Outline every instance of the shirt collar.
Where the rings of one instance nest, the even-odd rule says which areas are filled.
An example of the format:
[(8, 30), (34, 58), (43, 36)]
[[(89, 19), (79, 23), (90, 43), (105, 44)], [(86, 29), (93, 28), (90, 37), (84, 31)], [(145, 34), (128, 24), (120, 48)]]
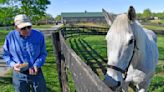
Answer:
[[(16, 35), (23, 38), (23, 36), (16, 30), (14, 30)], [(30, 33), (27, 37), (24, 38), (30, 37), (32, 34), (32, 29)]]

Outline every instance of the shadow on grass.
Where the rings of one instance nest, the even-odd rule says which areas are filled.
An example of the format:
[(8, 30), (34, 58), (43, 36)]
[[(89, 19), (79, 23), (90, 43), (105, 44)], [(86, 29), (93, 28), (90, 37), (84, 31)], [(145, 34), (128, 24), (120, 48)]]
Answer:
[(90, 48), (94, 54), (100, 59), (102, 60), (100, 61), (104, 61), (102, 62), (107, 63), (107, 59), (106, 61), (98, 52), (95, 52), (97, 51), (93, 49), (85, 40), (81, 39), (81, 43), (82, 41), (84, 45), (85, 44), (88, 48), (89, 46), (89, 50)]
[[(90, 54), (88, 50), (87, 49), (87, 47), (86, 49), (83, 43), (82, 45), (79, 39), (74, 39), (74, 41), (76, 44), (78, 50), (82, 50), (78, 52), (80, 52), (79, 55), (81, 54), (81, 55), (86, 62), (92, 69), (97, 75), (99, 74), (97, 70), (96, 69), (96, 68), (92, 62), (93, 58), (92, 60), (93, 55), (92, 57), (91, 52)], [(80, 44), (78, 43), (79, 41), (80, 43)], [(82, 47), (79, 46), (81, 45)]]
[(3, 85), (12, 84), (12, 78), (10, 77), (2, 77), (1, 75), (0, 80), (0, 84)]
[[(84, 47), (82, 48), (86, 48), (85, 49), (89, 55), (91, 57), (89, 58), (93, 58), (91, 59), (95, 61), (92, 62), (91, 60), (90, 64), (87, 65), (91, 65), (94, 64), (92, 65), (96, 64), (98, 67), (97, 68), (101, 69), (101, 70), (105, 76), (106, 70), (106, 66), (103, 64), (107, 62), (100, 54), (89, 45), (86, 41), (81, 39), (80, 41), (79, 39), (80, 44)], [(94, 67), (93, 66), (93, 68), (94, 68)], [(96, 68), (96, 67), (95, 66), (95, 68)]]
[[(93, 64), (89, 64), (88, 63), (90, 60), (88, 56), (88, 54), (86, 50), (84, 48), (80, 47), (80, 43), (79, 45), (77, 39), (80, 39), (78, 38), (76, 39), (72, 39), (74, 40), (70, 39), (70, 41), (69, 41), (72, 49), (80, 56), (81, 56), (82, 59), (86, 61), (88, 65), (90, 65), (90, 66), (95, 73), (98, 74), (98, 73), (94, 67)], [(73, 45), (74, 42), (75, 45)], [(73, 42), (72, 43), (72, 41), (73, 41)], [(75, 46), (76, 46), (76, 47), (75, 48)]]
[(73, 40), (71, 39), (69, 40), (71, 48), (85, 61), (86, 61), (87, 65), (89, 65), (96, 74), (99, 75), (99, 71), (96, 69), (100, 69), (105, 76), (106, 70), (106, 63), (107, 61), (95, 50), (89, 45), (86, 41), (79, 38), (74, 39)]
[(162, 47), (158, 47), (159, 53), (159, 60), (164, 60), (164, 48)]

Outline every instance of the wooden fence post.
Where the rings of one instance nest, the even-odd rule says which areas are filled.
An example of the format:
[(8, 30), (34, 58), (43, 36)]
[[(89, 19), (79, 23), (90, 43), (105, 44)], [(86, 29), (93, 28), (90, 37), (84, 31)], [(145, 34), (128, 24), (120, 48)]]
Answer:
[(60, 41), (59, 32), (55, 32), (57, 33), (52, 33), (53, 47), (55, 52), (54, 52), (56, 56), (56, 61), (58, 76), (60, 84), (61, 92), (69, 92), (69, 88), (67, 83), (66, 68), (64, 67), (66, 67), (64, 63), (65, 63), (62, 59), (61, 50), (61, 46)]
[[(76, 90), (76, 92), (113, 92), (109, 87), (102, 82), (97, 75), (93, 72), (91, 68), (85, 64), (75, 52), (66, 44), (65, 39), (63, 36), (63, 34), (67, 37), (65, 33), (67, 31), (63, 28), (61, 29), (57, 29), (61, 31), (60, 32), (52, 33), (52, 37), (53, 43), (54, 53), (56, 57), (56, 61), (58, 76), (60, 84), (61, 90), (61, 92), (70, 92), (70, 89), (68, 85), (67, 74), (66, 68), (67, 69), (69, 69), (71, 71), (73, 79), (75, 84)], [(83, 31), (86, 29), (88, 30), (93, 28), (82, 27), (78, 27)], [(86, 34), (89, 34), (89, 32), (86, 32)]]
[(56, 56), (56, 61), (58, 76), (60, 84), (61, 92), (62, 90), (62, 86), (61, 73), (61, 50), (60, 45), (59, 34), (57, 31), (56, 33), (52, 33), (52, 37), (53, 45), (54, 52)]

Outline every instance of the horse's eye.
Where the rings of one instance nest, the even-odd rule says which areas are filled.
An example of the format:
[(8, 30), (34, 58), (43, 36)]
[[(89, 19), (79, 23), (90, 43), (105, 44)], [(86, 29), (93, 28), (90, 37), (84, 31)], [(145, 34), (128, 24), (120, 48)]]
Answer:
[(129, 41), (128, 45), (132, 44), (134, 40), (132, 39), (130, 40)]

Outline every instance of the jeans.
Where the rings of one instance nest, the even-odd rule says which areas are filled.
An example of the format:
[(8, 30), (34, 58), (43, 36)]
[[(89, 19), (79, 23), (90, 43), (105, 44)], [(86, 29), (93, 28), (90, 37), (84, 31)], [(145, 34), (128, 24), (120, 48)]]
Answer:
[(46, 85), (44, 77), (42, 72), (41, 69), (39, 70), (37, 75), (29, 75), (28, 72), (19, 72), (13, 71), (13, 83), (15, 90), (15, 92), (31, 92), (30, 90), (32, 89), (32, 92), (42, 92), (46, 92)]

